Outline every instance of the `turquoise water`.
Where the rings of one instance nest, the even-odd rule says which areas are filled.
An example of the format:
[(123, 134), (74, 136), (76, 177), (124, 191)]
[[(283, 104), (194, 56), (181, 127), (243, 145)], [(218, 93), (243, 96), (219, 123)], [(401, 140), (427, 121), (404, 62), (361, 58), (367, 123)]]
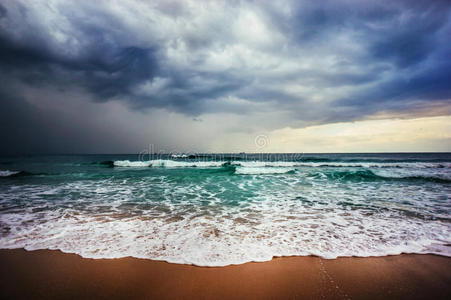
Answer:
[(17, 156), (0, 158), (0, 248), (57, 249), (93, 258), (108, 258), (130, 256), (209, 266), (218, 266), (268, 260), (275, 256), (302, 255), (316, 255), (327, 258), (346, 256), (378, 256), (402, 253), (433, 253), (451, 256), (451, 200), (451, 153), (426, 153), (422, 154), (271, 154), (249, 155), (242, 154), (162, 155), (145, 157), (134, 155)]

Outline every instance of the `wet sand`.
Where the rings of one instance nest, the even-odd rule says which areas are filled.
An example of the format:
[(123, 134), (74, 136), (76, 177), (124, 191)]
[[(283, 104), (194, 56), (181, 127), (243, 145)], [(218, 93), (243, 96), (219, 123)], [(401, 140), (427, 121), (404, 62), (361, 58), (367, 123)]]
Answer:
[(57, 299), (65, 298), (74, 299), (100, 298), (167, 299), (191, 298), (196, 299), (451, 299), (451, 258), (432, 255), (403, 255), (373, 258), (341, 258), (333, 260), (326, 260), (315, 257), (284, 257), (261, 263), (247, 263), (242, 265), (222, 267), (200, 267), (140, 259), (131, 258), (95, 260), (51, 250), (26, 251), (21, 249), (14, 250), (0, 250), (0, 298)]

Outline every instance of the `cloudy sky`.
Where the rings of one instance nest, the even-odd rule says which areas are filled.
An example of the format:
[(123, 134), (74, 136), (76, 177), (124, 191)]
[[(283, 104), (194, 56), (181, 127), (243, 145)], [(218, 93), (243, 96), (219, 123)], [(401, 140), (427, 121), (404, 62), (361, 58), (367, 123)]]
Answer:
[[(203, 152), (310, 152), (451, 151), (451, 3), (447, 1), (219, 1), (33, 1), (5, 0), (0, 2), (0, 153), (136, 153), (153, 144), (156, 151)], [(262, 136), (265, 143), (255, 143)]]

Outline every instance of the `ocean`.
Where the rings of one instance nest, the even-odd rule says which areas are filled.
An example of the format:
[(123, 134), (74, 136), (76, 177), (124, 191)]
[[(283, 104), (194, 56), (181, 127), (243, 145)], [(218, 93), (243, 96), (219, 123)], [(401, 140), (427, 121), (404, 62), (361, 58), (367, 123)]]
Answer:
[(135, 155), (97, 155), (5, 156), (0, 158), (0, 248), (55, 249), (89, 258), (118, 258), (127, 256), (202, 266), (221, 266), (256, 261), (266, 261), (278, 256), (303, 256), (312, 255), (330, 259), (346, 256), (383, 256), (404, 253), (431, 253), (451, 257), (451, 153), (353, 154), (245, 154), (232, 154), (150, 155), (146, 157)]

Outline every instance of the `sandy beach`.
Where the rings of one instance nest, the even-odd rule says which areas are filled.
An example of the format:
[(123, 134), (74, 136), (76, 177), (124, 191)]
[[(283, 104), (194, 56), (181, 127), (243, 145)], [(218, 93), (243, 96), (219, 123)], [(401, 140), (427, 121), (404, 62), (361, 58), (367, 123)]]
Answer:
[(47, 299), (66, 298), (78, 299), (95, 298), (175, 299), (185, 298), (208, 299), (359, 299), (448, 299), (451, 295), (451, 258), (433, 255), (403, 255), (373, 258), (342, 258), (331, 260), (326, 260), (316, 257), (292, 257), (276, 258), (269, 262), (253, 263), (223, 267), (200, 267), (133, 258), (111, 259), (86, 259), (77, 255), (48, 250), (28, 251), (18, 249), (14, 250), (0, 250), (1, 278), (0, 296), (4, 299), (21, 298)]

